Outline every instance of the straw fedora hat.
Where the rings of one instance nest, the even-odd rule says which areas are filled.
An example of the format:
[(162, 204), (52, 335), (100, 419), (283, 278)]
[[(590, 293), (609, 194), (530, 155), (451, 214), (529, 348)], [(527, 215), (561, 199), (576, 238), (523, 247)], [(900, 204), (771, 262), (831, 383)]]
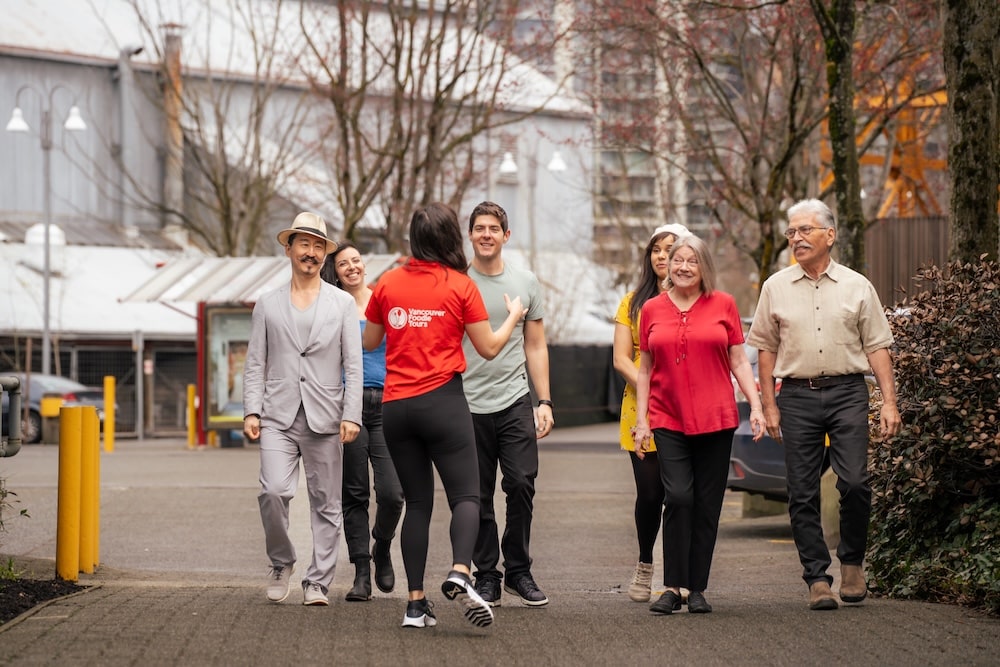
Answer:
[(309, 212), (302, 212), (296, 216), (290, 228), (280, 231), (277, 235), (278, 242), (283, 246), (287, 246), (289, 237), (293, 234), (304, 233), (326, 240), (327, 254), (334, 252), (338, 246), (336, 242), (329, 238), (325, 221), (322, 217), (317, 214)]

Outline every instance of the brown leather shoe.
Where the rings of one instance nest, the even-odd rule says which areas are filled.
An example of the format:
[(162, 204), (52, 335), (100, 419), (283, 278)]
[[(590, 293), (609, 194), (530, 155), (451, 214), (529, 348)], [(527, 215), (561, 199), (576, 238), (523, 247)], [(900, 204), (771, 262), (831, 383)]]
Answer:
[(858, 603), (863, 601), (867, 595), (867, 586), (862, 566), (860, 565), (841, 565), (841, 584), (839, 593), (841, 600), (847, 603)]
[(809, 589), (809, 608), (812, 610), (836, 610), (839, 606), (835, 598), (829, 585), (826, 581), (813, 582)]

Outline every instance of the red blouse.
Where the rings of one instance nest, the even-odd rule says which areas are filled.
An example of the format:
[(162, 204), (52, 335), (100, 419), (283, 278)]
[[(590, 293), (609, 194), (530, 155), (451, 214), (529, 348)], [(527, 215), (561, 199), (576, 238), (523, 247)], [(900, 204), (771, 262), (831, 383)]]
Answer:
[(650, 352), (652, 360), (647, 419), (651, 429), (663, 428), (691, 435), (704, 434), (737, 427), (739, 421), (731, 376), (729, 350), (731, 346), (742, 344), (744, 340), (739, 314), (733, 296), (717, 290), (710, 295), (703, 295), (685, 312), (681, 312), (666, 293), (648, 300), (641, 309), (640, 351)]

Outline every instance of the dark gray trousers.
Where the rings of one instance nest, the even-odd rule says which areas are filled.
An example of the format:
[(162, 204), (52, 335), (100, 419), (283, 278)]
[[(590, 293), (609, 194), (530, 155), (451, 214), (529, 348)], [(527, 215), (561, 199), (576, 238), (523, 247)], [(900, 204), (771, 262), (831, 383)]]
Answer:
[(833, 579), (827, 572), (832, 559), (823, 535), (820, 504), (820, 482), (826, 450), (825, 439), (829, 434), (829, 453), (831, 466), (838, 477), (837, 488), (840, 494), (840, 541), (836, 554), (842, 564), (862, 565), (866, 549), (871, 500), (867, 461), (869, 434), (868, 421), (869, 395), (866, 383), (860, 376), (856, 382), (819, 389), (787, 384), (782, 386), (777, 402), (781, 415), (780, 423), (785, 453), (790, 516), (793, 535), (803, 568), (803, 579), (809, 585), (821, 580), (832, 584)]

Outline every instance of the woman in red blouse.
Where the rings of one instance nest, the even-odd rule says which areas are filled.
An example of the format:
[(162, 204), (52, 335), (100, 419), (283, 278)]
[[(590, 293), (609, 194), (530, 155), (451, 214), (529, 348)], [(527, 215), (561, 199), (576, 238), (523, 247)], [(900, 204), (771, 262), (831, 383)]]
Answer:
[(764, 421), (753, 372), (742, 345), (744, 340), (739, 314), (732, 296), (715, 289), (715, 270), (706, 244), (695, 236), (678, 240), (671, 249), (669, 273), (673, 287), (644, 304), (641, 312), (640, 361), (637, 384), (637, 422), (634, 436), (637, 456), (642, 457), (655, 442), (665, 494), (663, 538), (665, 546), (664, 593), (649, 609), (656, 614), (669, 614), (682, 608), (681, 588), (689, 588), (688, 609), (689, 613), (710, 613), (712, 608), (703, 595), (707, 586), (727, 479), (732, 439), (739, 420), (730, 373), (751, 402), (750, 419), (755, 441), (764, 434)]

